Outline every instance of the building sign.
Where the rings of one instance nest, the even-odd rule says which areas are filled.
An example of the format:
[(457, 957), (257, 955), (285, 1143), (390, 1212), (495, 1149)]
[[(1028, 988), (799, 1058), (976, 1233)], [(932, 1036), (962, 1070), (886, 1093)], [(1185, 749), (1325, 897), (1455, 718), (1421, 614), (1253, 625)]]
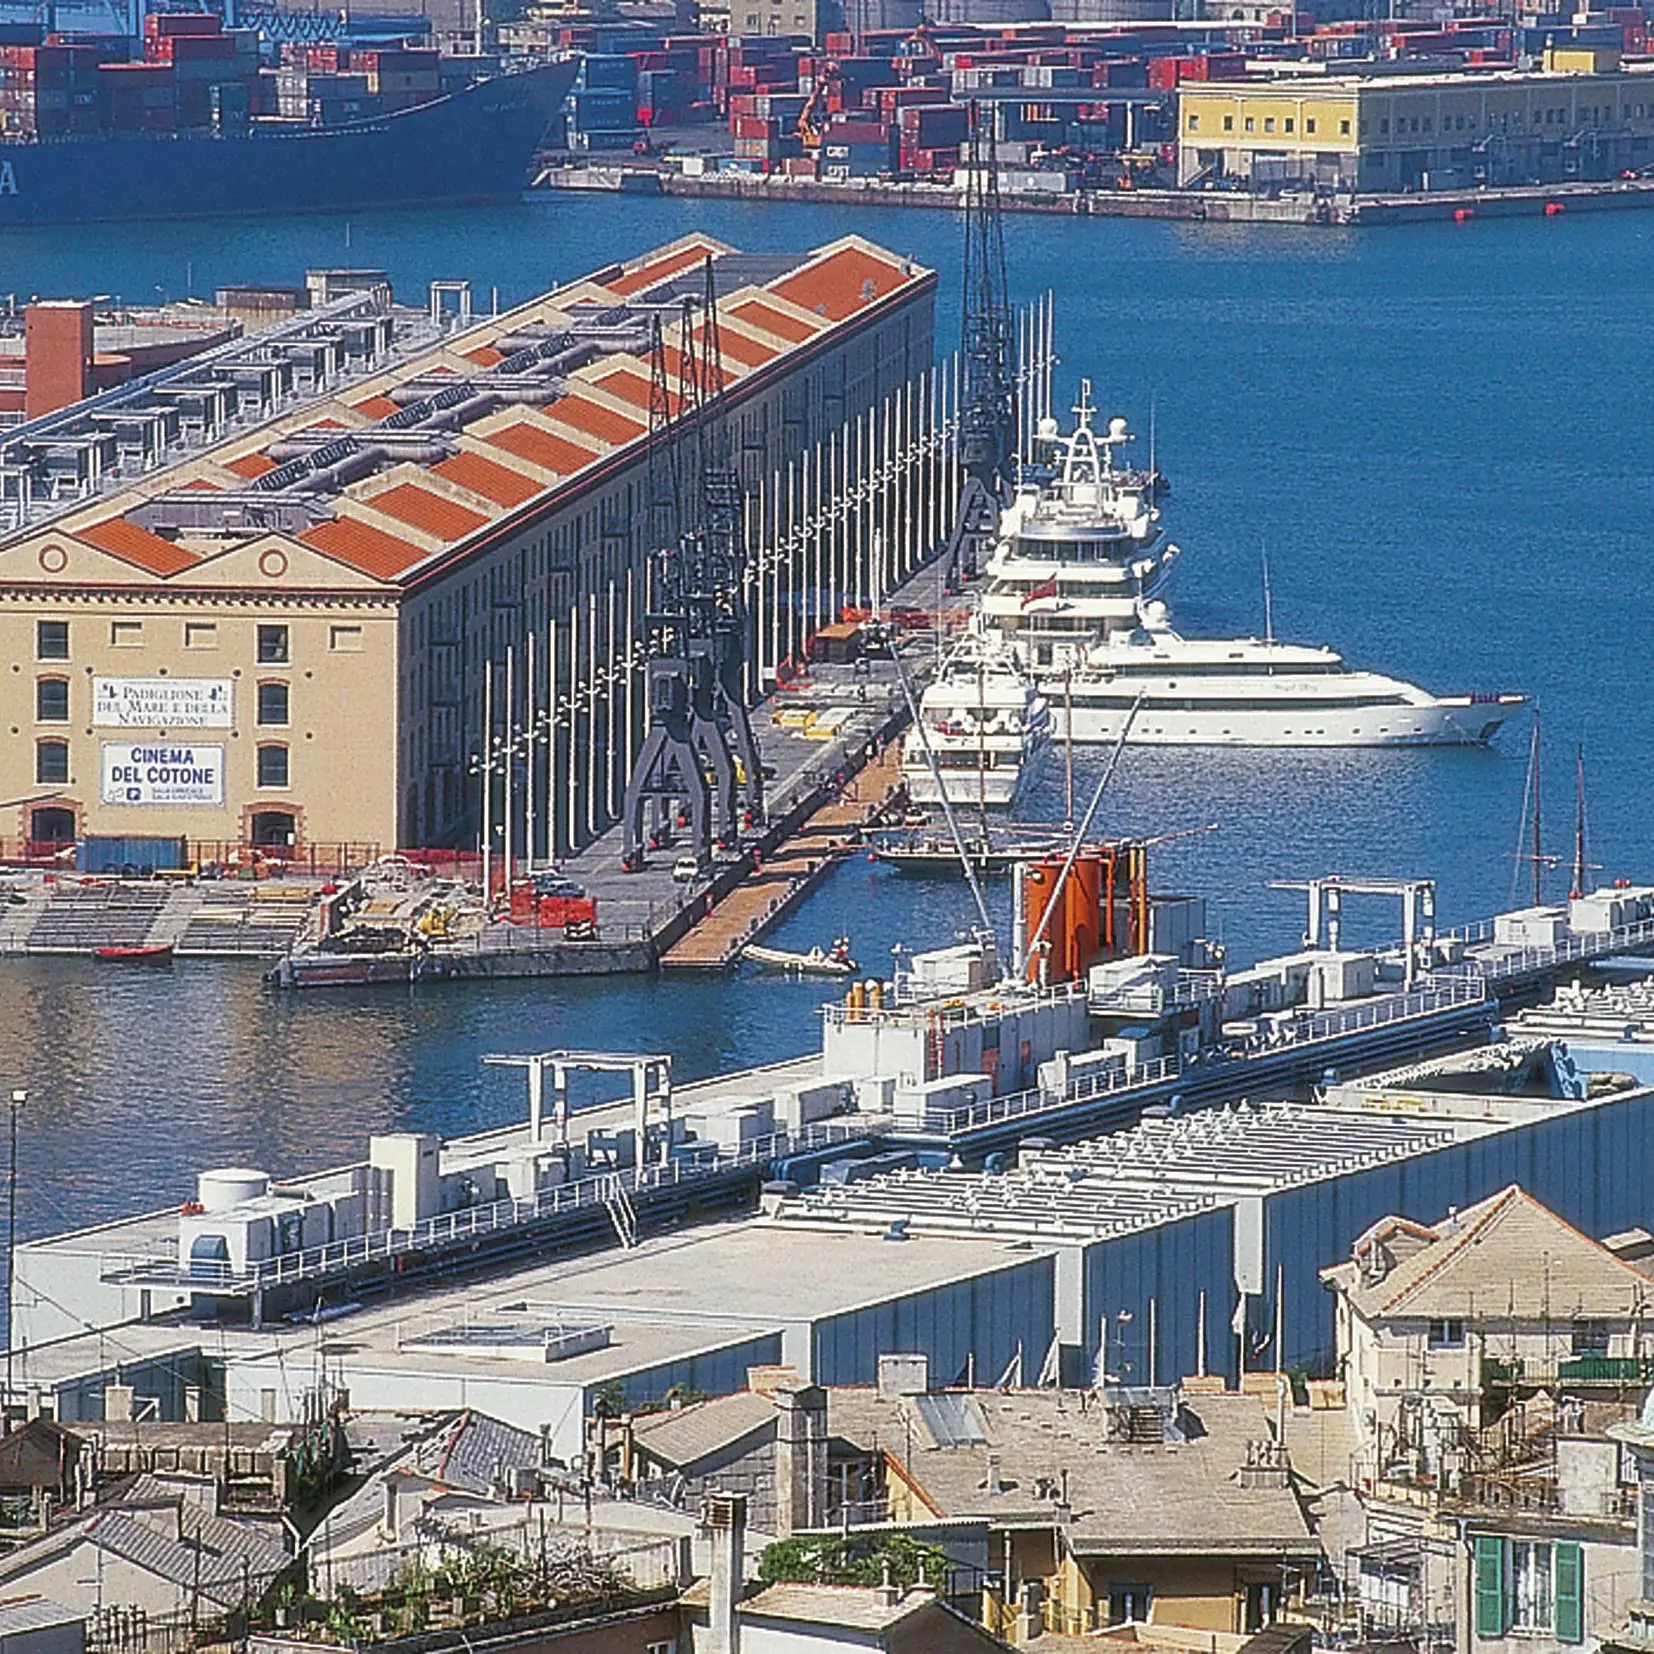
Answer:
[(107, 742), (102, 745), (102, 802), (107, 805), (224, 806), (224, 747), (219, 745)]
[(232, 683), (228, 680), (154, 678), (150, 679), (100, 678), (94, 679), (94, 724), (130, 728), (230, 728), (232, 723)]

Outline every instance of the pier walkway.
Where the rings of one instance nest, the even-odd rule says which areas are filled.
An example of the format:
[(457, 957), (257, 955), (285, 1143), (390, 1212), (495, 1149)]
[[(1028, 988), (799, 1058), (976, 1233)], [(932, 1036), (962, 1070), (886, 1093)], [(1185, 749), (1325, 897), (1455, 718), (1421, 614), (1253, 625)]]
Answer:
[(900, 745), (892, 741), (772, 855), (761, 859), (750, 874), (663, 955), (662, 968), (680, 970), (723, 970), (736, 962), (744, 945), (758, 940), (811, 890), (832, 865), (857, 846), (862, 828), (881, 819), (903, 791)]

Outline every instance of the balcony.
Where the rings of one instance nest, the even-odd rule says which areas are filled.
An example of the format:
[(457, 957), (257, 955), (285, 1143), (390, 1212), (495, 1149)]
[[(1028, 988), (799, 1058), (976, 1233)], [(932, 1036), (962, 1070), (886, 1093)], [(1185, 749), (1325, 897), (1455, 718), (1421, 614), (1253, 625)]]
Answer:
[(1562, 1358), (1523, 1358), (1511, 1360), (1484, 1358), (1481, 1367), (1481, 1380), (1484, 1387), (1512, 1387), (1549, 1384), (1596, 1386), (1646, 1385), (1654, 1382), (1654, 1356), (1627, 1356), (1582, 1355)]

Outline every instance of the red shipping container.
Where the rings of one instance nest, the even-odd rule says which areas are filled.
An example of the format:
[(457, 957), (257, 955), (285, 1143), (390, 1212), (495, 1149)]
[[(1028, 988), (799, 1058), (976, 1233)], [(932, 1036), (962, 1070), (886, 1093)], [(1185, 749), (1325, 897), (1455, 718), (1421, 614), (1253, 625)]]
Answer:
[(778, 135), (778, 122), (768, 118), (755, 116), (735, 116), (731, 122), (732, 133), (736, 138), (759, 139), (768, 140)]
[(565, 916), (564, 924), (587, 923), (595, 924), (597, 916), (597, 903), (595, 898), (589, 897), (571, 898), (566, 899)]
[(539, 899), (537, 911), (537, 919), (540, 926), (546, 928), (561, 929), (567, 921), (568, 898), (563, 896), (544, 896)]

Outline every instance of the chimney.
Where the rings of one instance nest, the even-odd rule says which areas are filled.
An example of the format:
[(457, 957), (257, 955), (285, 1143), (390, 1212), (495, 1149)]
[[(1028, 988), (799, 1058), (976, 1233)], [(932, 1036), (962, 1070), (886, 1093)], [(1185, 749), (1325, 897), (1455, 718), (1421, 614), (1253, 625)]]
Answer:
[(708, 1496), (702, 1518), (711, 1540), (709, 1654), (739, 1654), (739, 1626), (737, 1614), (744, 1581), (744, 1537), (747, 1503), (743, 1495), (717, 1493)]
[(775, 1453), (776, 1507), (775, 1532), (779, 1538), (787, 1538), (798, 1531), (819, 1528), (824, 1524), (827, 1481), (827, 1395), (824, 1388), (794, 1379), (777, 1384), (773, 1397), (777, 1413)]
[(878, 1359), (877, 1376), (877, 1389), (880, 1399), (893, 1399), (926, 1393), (929, 1388), (928, 1358), (923, 1354), (881, 1354)]
[(36, 301), (25, 308), (25, 418), (31, 420), (59, 410), (90, 395), (94, 387), (94, 328), (92, 304), (78, 301)]
[(1001, 1476), (1001, 1456), (997, 1453), (988, 1453), (987, 1461), (985, 1490), (990, 1495), (999, 1495), (1004, 1491)]

